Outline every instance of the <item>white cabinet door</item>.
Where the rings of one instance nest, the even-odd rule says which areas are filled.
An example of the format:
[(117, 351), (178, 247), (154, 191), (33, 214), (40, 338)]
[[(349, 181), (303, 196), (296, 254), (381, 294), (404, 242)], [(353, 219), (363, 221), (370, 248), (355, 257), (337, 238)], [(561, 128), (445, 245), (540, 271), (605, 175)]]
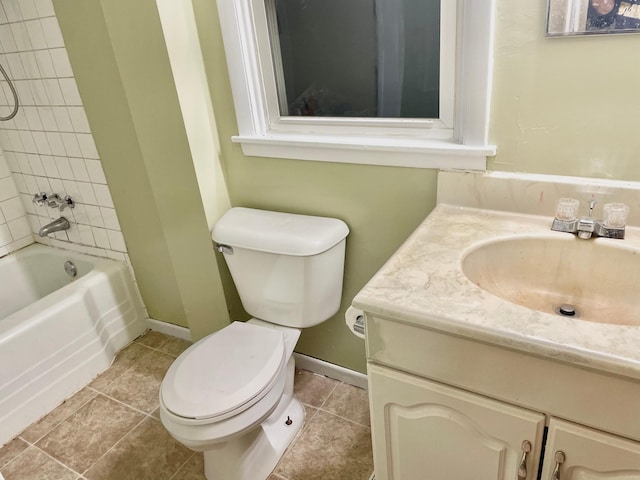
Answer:
[[(550, 422), (542, 478), (544, 480), (558, 479), (563, 480), (640, 480), (640, 444), (629, 440), (557, 419), (552, 418)], [(554, 474), (558, 452), (563, 452), (559, 459), (565, 461), (557, 467), (559, 472)], [(636, 418), (629, 421), (640, 421)]]
[(525, 460), (526, 480), (535, 480), (537, 476), (545, 416), (540, 414), (369, 363), (369, 383), (372, 417), (372, 432), (376, 480), (518, 480), (518, 470), (523, 454), (521, 448), (523, 441), (528, 441), (533, 448)]

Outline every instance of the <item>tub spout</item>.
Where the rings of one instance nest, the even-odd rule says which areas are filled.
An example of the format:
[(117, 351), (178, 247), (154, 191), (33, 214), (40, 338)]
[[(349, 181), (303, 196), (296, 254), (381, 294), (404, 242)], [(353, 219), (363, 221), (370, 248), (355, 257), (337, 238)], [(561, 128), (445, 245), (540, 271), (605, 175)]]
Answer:
[(65, 217), (61, 217), (40, 228), (38, 233), (40, 237), (44, 237), (54, 232), (65, 230), (70, 228), (70, 223)]

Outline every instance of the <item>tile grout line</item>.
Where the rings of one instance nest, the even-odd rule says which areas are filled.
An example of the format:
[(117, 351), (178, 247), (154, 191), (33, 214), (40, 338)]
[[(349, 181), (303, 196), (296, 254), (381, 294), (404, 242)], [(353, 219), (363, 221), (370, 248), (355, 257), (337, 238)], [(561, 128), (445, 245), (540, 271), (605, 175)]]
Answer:
[(130, 434), (130, 433), (144, 422), (148, 418), (145, 417), (142, 419), (130, 429), (125, 433), (123, 434), (121, 438), (117, 441), (102, 455), (85, 470), (82, 474), (83, 478), (87, 472), (103, 458), (119, 444), (123, 441), (126, 436)]
[(95, 389), (91, 387), (85, 387), (95, 391), (99, 395), (101, 395), (119, 404), (129, 408), (140, 414), (144, 415), (157, 421), (161, 421), (152, 415), (152, 414), (159, 406), (150, 413), (144, 411), (130, 405), (124, 402), (105, 393)]
[(176, 471), (169, 479), (169, 480), (173, 480), (181, 471), (187, 464), (197, 453), (193, 451), (192, 450), (192, 455), (188, 457), (188, 458)]
[(28, 444), (34, 445), (41, 440), (52, 431), (60, 425), (66, 421), (88, 403), (96, 397), (94, 396), (88, 399), (75, 409), (67, 416), (63, 419), (54, 425), (43, 434), (39, 437), (33, 443), (27, 440), (21, 436), (24, 432), (36, 423), (43, 419), (50, 414), (56, 409), (65, 404), (64, 403), (82, 390), (86, 388), (95, 392), (95, 390), (88, 387), (83, 387), (83, 388), (57, 406), (52, 411), (45, 415), (40, 419), (30, 425), (22, 432), (16, 437)]

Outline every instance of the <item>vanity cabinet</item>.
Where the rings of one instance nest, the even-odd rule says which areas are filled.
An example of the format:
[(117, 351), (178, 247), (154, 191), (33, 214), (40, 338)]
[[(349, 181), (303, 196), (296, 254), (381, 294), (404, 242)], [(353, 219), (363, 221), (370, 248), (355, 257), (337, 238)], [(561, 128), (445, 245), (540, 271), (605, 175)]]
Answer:
[(640, 382), (555, 361), (453, 335), (367, 314), (367, 345), (369, 390), (376, 480), (568, 480), (640, 480)]
[[(372, 427), (374, 436), (376, 480), (401, 480), (422, 479), (445, 480), (483, 480), (516, 479), (519, 467), (524, 478), (536, 479), (545, 421), (545, 415), (509, 405), (375, 365), (369, 365), (369, 386), (372, 397)], [(527, 454), (524, 458), (523, 443)]]

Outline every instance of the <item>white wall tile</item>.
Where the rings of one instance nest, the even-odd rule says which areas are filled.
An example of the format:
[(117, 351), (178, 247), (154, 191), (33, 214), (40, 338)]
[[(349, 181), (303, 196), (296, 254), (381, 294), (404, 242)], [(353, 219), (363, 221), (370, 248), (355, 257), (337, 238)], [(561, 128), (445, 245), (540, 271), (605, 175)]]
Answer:
[(39, 155), (31, 154), (27, 154), (27, 158), (28, 160), (34, 175), (43, 177), (46, 176), (45, 170)]
[[(41, 226), (50, 222), (57, 212), (32, 203), (33, 194), (42, 191), (47, 193), (70, 194), (76, 202), (75, 208), (64, 212), (73, 225), (70, 229), (36, 241), (48, 244), (123, 261), (127, 259), (125, 242), (90, 128), (55, 14), (52, 0), (0, 0), (0, 62), (10, 71), (19, 94), (22, 106), (14, 120), (0, 124), (0, 147), (6, 151), (0, 158), (0, 252), (33, 240), (28, 236), (16, 243), (15, 237), (36, 233)], [(0, 112), (13, 102), (12, 94), (6, 82), (0, 82)]]
[(125, 243), (124, 238), (121, 232), (116, 230), (107, 230), (107, 233), (111, 249), (121, 252), (127, 252), (126, 244)]
[(78, 89), (74, 78), (60, 78), (58, 82), (64, 98), (66, 106), (81, 106), (82, 103)]
[(0, 246), (5, 246), (12, 242), (13, 240), (12, 236), (6, 223), (2, 223), (4, 224), (0, 224)]
[(0, 24), (8, 23), (8, 20), (5, 12), (4, 9), (0, 3)]
[(82, 153), (78, 144), (75, 134), (71, 133), (60, 133), (66, 152), (69, 157), (81, 157)]
[(98, 205), (103, 207), (107, 207), (114, 208), (114, 206), (108, 187), (105, 185), (101, 185), (95, 184), (93, 186), (94, 192), (96, 196)]
[(39, 17), (55, 16), (55, 11), (51, 0), (34, 0), (34, 1)]
[[(36, 19), (36, 20), (27, 21), (24, 25), (30, 41), (34, 49), (38, 50), (42, 50), (48, 48), (48, 44), (41, 23), (41, 21)], [(20, 44), (16, 38), (16, 43), (20, 49)]]
[(56, 132), (47, 132), (46, 135), (52, 154), (56, 156), (66, 156), (66, 151), (60, 134)]
[(24, 20), (34, 19), (39, 17), (35, 4), (33, 0), (19, 0), (19, 6), (22, 16)]
[(99, 156), (93, 138), (92, 134), (77, 134), (76, 137), (82, 153), (83, 158), (94, 159), (99, 159)]
[(59, 156), (55, 156), (54, 159), (61, 179), (66, 179), (73, 180), (73, 174), (70, 163), (68, 158)]
[(64, 42), (63, 38), (57, 19), (54, 17), (48, 17), (40, 20), (44, 34), (46, 38), (47, 44), (49, 48), (64, 47)]
[(63, 132), (73, 132), (73, 127), (66, 107), (59, 106), (61, 107), (52, 107), (55, 119), (58, 126), (58, 131)]
[(17, 22), (22, 20), (22, 17), (19, 6), (19, 0), (2, 0), (2, 5), (7, 18), (9, 22)]
[(52, 78), (56, 76), (55, 68), (49, 52), (48, 50), (38, 50), (34, 52), (34, 53), (40, 73), (42, 78)]
[(68, 112), (73, 126), (74, 132), (79, 133), (86, 133), (90, 134), (91, 132), (86, 114), (83, 107), (68, 107)]
[(110, 245), (109, 240), (106, 229), (98, 228), (92, 228), (93, 237), (94, 237), (96, 245), (101, 248), (110, 249)]
[(83, 158), (70, 158), (69, 160), (74, 176), (75, 180), (83, 182), (89, 182), (90, 180), (88, 172), (86, 168), (85, 162)]
[(85, 204), (93, 205), (97, 205), (97, 200), (91, 183), (83, 182), (78, 182), (78, 188), (80, 197), (80, 201)]
[(24, 217), (25, 212), (19, 196), (6, 200), (0, 203), (0, 209), (3, 215), (6, 222), (20, 218), (20, 217)]
[(14, 38), (15, 43), (18, 51), (24, 51), (31, 50), (32, 46), (29, 34), (25, 24), (26, 23), (10, 23), (9, 25)]
[(2, 53), (17, 52), (17, 47), (13, 35), (11, 31), (10, 25), (6, 24), (4, 25), (0, 25), (0, 45), (2, 45)]
[(73, 77), (73, 73), (69, 58), (65, 48), (56, 48), (54, 49), (50, 49), (49, 51), (55, 70), (57, 77)]
[(85, 162), (89, 175), (90, 181), (94, 183), (103, 184), (107, 184), (107, 182), (100, 160), (86, 159)]
[(47, 155), (42, 155), (41, 160), (44, 167), (46, 176), (52, 178), (61, 178), (55, 162), (54, 157)]
[(58, 130), (57, 124), (54, 116), (52, 107), (45, 106), (37, 107), (38, 113), (42, 122), (43, 128), (46, 132), (57, 132)]

